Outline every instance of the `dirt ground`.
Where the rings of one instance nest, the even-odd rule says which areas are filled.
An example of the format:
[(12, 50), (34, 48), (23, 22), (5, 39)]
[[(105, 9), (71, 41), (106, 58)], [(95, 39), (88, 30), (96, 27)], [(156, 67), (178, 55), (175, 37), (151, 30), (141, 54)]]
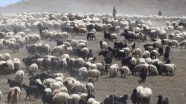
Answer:
[[(175, 64), (178, 67), (174, 76), (148, 76), (146, 82), (141, 84), (137, 82), (141, 79), (137, 76), (133, 76), (129, 75), (126, 79), (124, 78), (120, 78), (119, 76), (114, 78), (108, 78), (108, 75), (102, 75), (96, 83), (95, 81), (95, 88), (96, 100), (101, 101), (106, 97), (106, 95), (114, 94), (119, 96), (121, 95), (128, 94), (129, 96), (128, 104), (131, 104), (130, 96), (132, 92), (133, 89), (140, 85), (144, 86), (145, 87), (149, 87), (152, 89), (153, 93), (151, 104), (156, 104), (157, 100), (157, 96), (160, 94), (164, 96), (169, 98), (170, 104), (185, 104), (186, 100), (186, 74), (185, 69), (186, 71), (186, 64), (185, 66), (186, 57), (183, 55), (186, 53), (186, 49), (172, 48), (171, 49), (170, 58), (171, 62)], [(7, 101), (7, 93), (9, 89), (9, 85), (7, 84), (7, 80), (8, 78), (12, 79), (14, 78), (14, 74), (10, 75), (4, 76), (0, 75), (0, 90), (2, 91), (3, 95), (2, 101), (0, 101), (0, 104), (5, 104)], [(92, 49), (94, 54), (94, 56), (98, 56), (98, 51), (100, 50), (99, 45), (99, 41), (104, 39), (103, 38), (103, 33), (98, 32), (96, 41), (88, 41), (88, 48)], [(22, 59), (22, 58), (27, 56), (27, 52), (25, 48), (26, 47), (22, 48), (21, 48), (19, 53), (14, 53), (10, 50), (5, 49), (2, 53), (8, 52), (11, 53), (12, 60), (14, 58), (18, 58)], [(23, 89), (22, 91), (20, 104), (42, 104), (41, 98), (36, 100), (32, 98), (32, 100), (30, 101), (25, 101), (25, 90)], [(28, 79), (29, 77), (27, 72), (26, 71), (24, 64), (22, 63), (21, 69), (25, 71), (24, 82), (24, 83), (28, 84)], [(52, 48), (53, 47), (57, 44), (53, 41), (42, 40), (41, 42), (50, 44)], [(140, 47), (143, 51), (145, 49), (141, 46), (145, 43), (139, 42), (136, 47)], [(76, 36), (73, 38), (78, 39), (85, 39), (85, 36)], [(113, 64), (118, 63), (121, 67), (120, 61), (118, 60), (113, 59)], [(118, 42), (123, 41), (124, 38), (118, 35)], [(103, 61), (103, 57), (98, 57), (97, 61), (95, 62), (99, 62)], [(113, 42), (109, 42), (109, 46), (113, 47)], [(70, 76), (66, 73), (64, 73), (65, 77)], [(129, 47), (132, 43), (128, 43)], [(162, 60), (162, 57), (159, 57), (160, 60)]]

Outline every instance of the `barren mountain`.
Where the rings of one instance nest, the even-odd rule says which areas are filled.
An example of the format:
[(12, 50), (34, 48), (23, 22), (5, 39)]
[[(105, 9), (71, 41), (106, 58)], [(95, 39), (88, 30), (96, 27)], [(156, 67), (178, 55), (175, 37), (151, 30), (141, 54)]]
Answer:
[(185, 15), (186, 7), (186, 1), (184, 0), (23, 0), (23, 1), (10, 5), (6, 7), (0, 8), (0, 13), (14, 13), (33, 12), (60, 12), (89, 13), (110, 13), (112, 12), (112, 8), (115, 6), (118, 12), (119, 13), (124, 14), (135, 15), (133, 14), (149, 15), (153, 15), (157, 14), (158, 10), (162, 10), (164, 16), (165, 15), (171, 16), (180, 15)]

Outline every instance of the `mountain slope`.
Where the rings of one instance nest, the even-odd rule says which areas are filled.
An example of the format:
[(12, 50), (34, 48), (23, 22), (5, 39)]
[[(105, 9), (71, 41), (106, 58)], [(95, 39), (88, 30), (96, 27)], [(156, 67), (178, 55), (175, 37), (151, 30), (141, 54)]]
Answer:
[(118, 13), (125, 14), (130, 14), (128, 15), (134, 14), (151, 15), (157, 14), (158, 11), (162, 9), (163, 15), (184, 15), (184, 14), (186, 11), (186, 1), (182, 0), (23, 0), (23, 1), (6, 7), (0, 8), (0, 13), (14, 13), (33, 12), (72, 12), (91, 13), (112, 13), (112, 10), (114, 6), (115, 6), (118, 12)]

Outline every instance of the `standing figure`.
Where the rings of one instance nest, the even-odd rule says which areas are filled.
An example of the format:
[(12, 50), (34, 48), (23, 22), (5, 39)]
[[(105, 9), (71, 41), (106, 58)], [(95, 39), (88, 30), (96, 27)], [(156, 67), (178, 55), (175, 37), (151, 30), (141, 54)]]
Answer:
[(158, 15), (158, 16), (162, 16), (162, 14), (161, 10), (159, 10)]
[(115, 18), (117, 12), (114, 6), (113, 11), (113, 18)]

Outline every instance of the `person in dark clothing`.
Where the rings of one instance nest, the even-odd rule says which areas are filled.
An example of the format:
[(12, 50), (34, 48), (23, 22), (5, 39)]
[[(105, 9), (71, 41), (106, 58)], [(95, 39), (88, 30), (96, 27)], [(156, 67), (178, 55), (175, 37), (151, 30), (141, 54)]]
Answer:
[(163, 54), (163, 47), (160, 47), (158, 50), (158, 51), (161, 57)]
[(132, 50), (136, 49), (135, 48), (135, 41), (132, 45)]
[(166, 46), (165, 51), (166, 52), (168, 52), (169, 54), (170, 50), (170, 46)]
[(142, 82), (145, 82), (147, 75), (147, 70), (146, 72), (145, 68), (143, 68), (140, 73), (140, 77)]
[(113, 18), (115, 18), (117, 12), (114, 6), (113, 11)]
[(159, 10), (158, 15), (158, 16), (162, 16), (162, 14), (161, 10)]

